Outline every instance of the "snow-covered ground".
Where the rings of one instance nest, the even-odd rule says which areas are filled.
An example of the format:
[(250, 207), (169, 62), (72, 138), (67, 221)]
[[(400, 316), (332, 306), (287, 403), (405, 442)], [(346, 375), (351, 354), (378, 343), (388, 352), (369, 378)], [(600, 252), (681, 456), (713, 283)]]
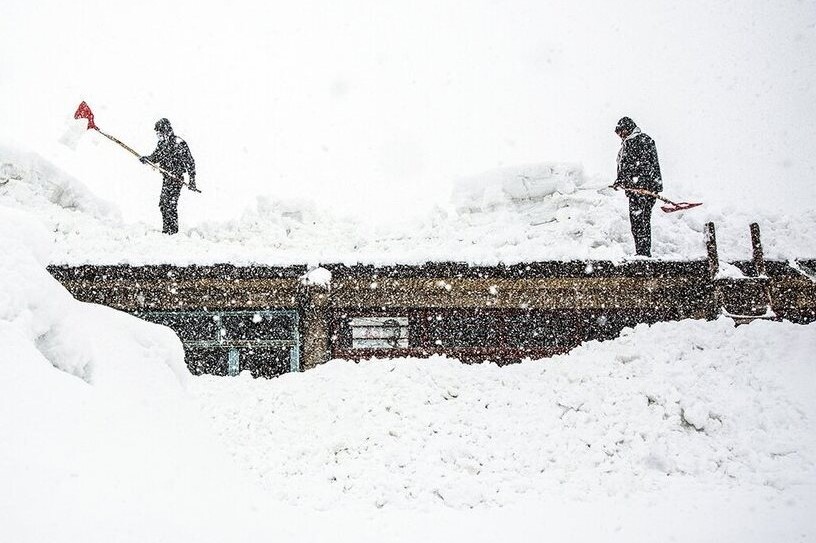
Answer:
[(737, 328), (727, 318), (714, 322), (688, 321), (637, 327), (613, 342), (589, 342), (566, 355), (504, 367), (489, 364), (467, 365), (443, 358), (360, 362), (334, 361), (303, 374), (289, 374), (272, 381), (254, 380), (246, 373), (238, 379), (196, 378), (193, 388), (238, 465), (255, 474), (276, 500), (329, 510), (349, 504), (398, 509), (445, 507), (457, 509), (494, 507), (558, 496), (565, 500), (646, 493), (658, 494), (684, 484), (736, 492), (767, 487), (783, 493), (803, 485), (816, 491), (816, 399), (812, 391), (816, 376), (816, 327), (761, 322)]
[(816, 539), (816, 403), (814, 399), (816, 326), (760, 322), (735, 329), (729, 321), (669, 323), (629, 330), (619, 340), (587, 344), (565, 356), (500, 368), (489, 364), (470, 366), (446, 359), (351, 362), (333, 361), (317, 369), (272, 380), (194, 378), (184, 373), (180, 343), (168, 330), (106, 308), (76, 302), (45, 272), (50, 233), (21, 213), (0, 208), (0, 340), (4, 346), (0, 362), (0, 534), (2, 541), (233, 541), (239, 539), (290, 541), (445, 541), (458, 537), (474, 541), (514, 540), (637, 541), (806, 541)]
[[(203, 222), (195, 226), (184, 226), (184, 200), (194, 195), (185, 192), (181, 206), (182, 224), (180, 234), (171, 238), (161, 234), (158, 208), (154, 224), (124, 221), (116, 206), (93, 195), (83, 184), (32, 152), (22, 152), (8, 145), (0, 145), (0, 198), (0, 204), (33, 212), (51, 233), (53, 244), (51, 262), (65, 264), (106, 263), (154, 264), (164, 263), (303, 264), (337, 263), (412, 264), (430, 261), (463, 261), (478, 265), (543, 260), (584, 259), (623, 260), (633, 254), (626, 197), (608, 188), (602, 179), (587, 177), (579, 165), (552, 163), (507, 167), (457, 181), (450, 199), (426, 212), (388, 220), (370, 220), (362, 215), (343, 215), (308, 201), (283, 202), (260, 197), (255, 205), (233, 220)], [(653, 215), (653, 255), (661, 259), (683, 260), (705, 257), (704, 224), (710, 220), (717, 224), (721, 259), (750, 259), (751, 251), (748, 224), (759, 221), (767, 259), (816, 258), (813, 236), (816, 231), (816, 208), (790, 215), (764, 210), (707, 205), (684, 212), (664, 213), (656, 206)], [(689, 201), (699, 201), (703, 195), (689, 191)]]

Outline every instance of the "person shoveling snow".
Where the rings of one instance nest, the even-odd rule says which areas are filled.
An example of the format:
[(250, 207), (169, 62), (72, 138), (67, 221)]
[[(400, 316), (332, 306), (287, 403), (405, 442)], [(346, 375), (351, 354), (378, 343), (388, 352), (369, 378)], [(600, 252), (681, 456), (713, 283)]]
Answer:
[(159, 139), (156, 149), (151, 155), (140, 157), (141, 163), (150, 163), (159, 165), (162, 169), (163, 181), (159, 205), (162, 214), (163, 224), (163, 233), (174, 234), (178, 232), (178, 201), (183, 183), (183, 176), (186, 172), (189, 179), (188, 188), (196, 192), (195, 180), (196, 174), (195, 163), (187, 143), (182, 139), (174, 134), (172, 127), (168, 119), (162, 118), (155, 125), (155, 130)]
[(630, 117), (622, 117), (616, 125), (615, 132), (621, 139), (621, 146), (617, 158), (617, 178), (611, 188), (624, 190), (628, 197), (631, 230), (634, 238), (636, 255), (651, 257), (651, 211), (657, 199), (669, 205), (661, 206), (662, 211), (668, 213), (692, 208), (703, 204), (683, 202), (677, 203), (667, 199), (659, 194), (663, 189), (660, 167), (654, 140), (643, 132)]
[(615, 129), (616, 134), (621, 138), (621, 145), (617, 159), (617, 177), (613, 187), (626, 189), (629, 202), (629, 213), (632, 234), (634, 238), (636, 255), (651, 257), (651, 212), (656, 200), (656, 194), (663, 190), (660, 168), (654, 140), (640, 130), (632, 119), (623, 116), (618, 122)]
[[(151, 155), (143, 156), (118, 139), (104, 132), (95, 124), (94, 115), (87, 103), (82, 101), (76, 111), (73, 118), (87, 120), (86, 130), (93, 129), (139, 158), (140, 162), (149, 165), (163, 174), (163, 182), (159, 205), (163, 221), (163, 233), (174, 234), (178, 232), (178, 200), (182, 186), (185, 185), (194, 192), (202, 192), (196, 188), (195, 180), (196, 173), (194, 160), (186, 142), (174, 134), (172, 127), (166, 118), (160, 119), (154, 126), (159, 139), (158, 145)], [(76, 145), (76, 136), (66, 132), (61, 141), (71, 147)], [(189, 181), (183, 180), (186, 172)]]

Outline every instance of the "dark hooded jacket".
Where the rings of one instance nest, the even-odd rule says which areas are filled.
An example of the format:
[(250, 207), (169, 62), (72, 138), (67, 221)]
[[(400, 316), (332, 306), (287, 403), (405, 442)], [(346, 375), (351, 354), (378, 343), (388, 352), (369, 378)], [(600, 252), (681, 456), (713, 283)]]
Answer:
[(644, 189), (654, 192), (659, 192), (663, 190), (660, 168), (655, 144), (652, 138), (641, 132), (639, 128), (635, 128), (632, 132), (622, 143), (618, 156), (618, 162), (617, 183), (626, 188), (635, 188)]
[(160, 138), (157, 147), (152, 154), (147, 157), (149, 161), (159, 166), (163, 169), (171, 173), (180, 180), (185, 172), (189, 175), (190, 185), (195, 187), (195, 180), (196, 174), (195, 163), (187, 143), (182, 139), (174, 135), (172, 129), (167, 129), (164, 137)]

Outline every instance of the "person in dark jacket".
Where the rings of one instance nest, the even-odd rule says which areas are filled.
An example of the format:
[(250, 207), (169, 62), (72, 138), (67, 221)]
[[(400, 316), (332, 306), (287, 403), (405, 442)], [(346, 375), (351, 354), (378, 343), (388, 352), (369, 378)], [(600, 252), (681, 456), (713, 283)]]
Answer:
[[(631, 118), (623, 117), (617, 123), (615, 131), (622, 141), (617, 160), (617, 178), (613, 186), (617, 188), (646, 190), (655, 193), (663, 190), (660, 168), (655, 144), (652, 138), (640, 130)], [(636, 255), (651, 257), (651, 213), (656, 200), (654, 197), (627, 190), (631, 230), (634, 238)]]
[(172, 127), (168, 119), (163, 118), (156, 122), (154, 127), (158, 137), (158, 145), (151, 155), (140, 157), (142, 163), (150, 162), (162, 168), (163, 179), (159, 207), (162, 214), (163, 228), (162, 232), (171, 235), (178, 232), (178, 202), (181, 190), (184, 184), (183, 177), (186, 172), (189, 180), (187, 184), (190, 190), (196, 190), (195, 180), (196, 174), (195, 163), (187, 143), (182, 139), (174, 134)]

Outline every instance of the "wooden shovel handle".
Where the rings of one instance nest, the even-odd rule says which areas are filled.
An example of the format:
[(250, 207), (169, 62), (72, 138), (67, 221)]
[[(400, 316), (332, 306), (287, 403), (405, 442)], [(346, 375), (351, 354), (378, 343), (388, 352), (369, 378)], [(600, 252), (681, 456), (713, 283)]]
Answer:
[[(156, 164), (149, 161), (144, 162), (156, 170), (167, 176), (180, 182), (194, 192), (202, 193), (199, 189), (190, 186), (187, 182)], [(98, 131), (98, 132), (123, 148), (138, 158), (143, 157), (139, 153), (115, 137), (108, 134), (96, 127), (93, 128)]]

